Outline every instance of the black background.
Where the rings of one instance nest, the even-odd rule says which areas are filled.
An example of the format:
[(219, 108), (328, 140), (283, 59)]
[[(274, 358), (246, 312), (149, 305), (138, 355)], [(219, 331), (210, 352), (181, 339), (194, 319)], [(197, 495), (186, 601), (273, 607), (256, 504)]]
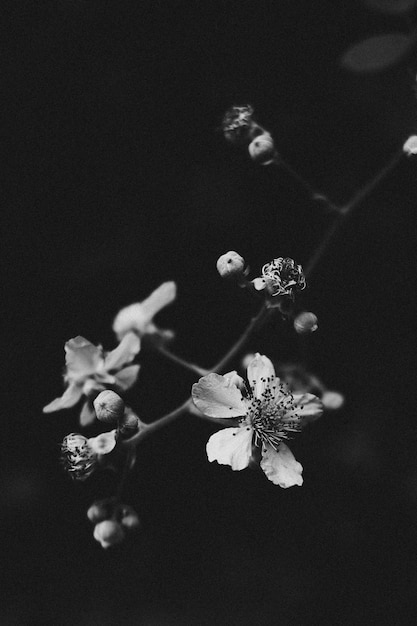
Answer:
[[(164, 625), (414, 624), (417, 586), (416, 551), (417, 495), (415, 377), (414, 366), (416, 162), (406, 157), (357, 210), (326, 253), (303, 294), (304, 306), (319, 315), (320, 331), (301, 344), (289, 326), (277, 321), (255, 337), (247, 348), (282, 361), (299, 359), (347, 399), (343, 411), (326, 415), (291, 446), (304, 468), (304, 487), (282, 490), (268, 482), (261, 472), (235, 472), (206, 460), (205, 443), (216, 427), (189, 415), (143, 443), (125, 495), (143, 520), (143, 530), (129, 542), (106, 552), (95, 542), (85, 512), (91, 501), (113, 489), (113, 476), (96, 476), (83, 485), (71, 483), (58, 465), (59, 441), (77, 427), (77, 410), (43, 416), (42, 407), (62, 392), (63, 343), (78, 333), (110, 349), (116, 346), (110, 323), (120, 307), (142, 299), (165, 279), (178, 282), (178, 300), (158, 317), (159, 324), (176, 330), (173, 351), (208, 367), (234, 342), (257, 307), (244, 291), (227, 286), (218, 277), (214, 262), (226, 250), (238, 250), (257, 274), (262, 264), (278, 256), (290, 256), (305, 265), (333, 220), (283, 169), (254, 165), (245, 154), (227, 144), (219, 131), (222, 113), (233, 104), (252, 103), (258, 121), (271, 131), (282, 156), (313, 185), (341, 205), (379, 171), (417, 128), (414, 58), (377, 75), (355, 75), (340, 68), (340, 57), (350, 44), (372, 34), (408, 29), (405, 21), (370, 11), (360, 2), (289, 0), (259, 2), (57, 1), (4, 2), (2, 13), (2, 148), (3, 284), (7, 289), (3, 344), (2, 439), (3, 476), (0, 489), (2, 589), (0, 624)], [(185, 399), (195, 377), (158, 358), (142, 355), (140, 380), (128, 397), (145, 421), (155, 419)]]

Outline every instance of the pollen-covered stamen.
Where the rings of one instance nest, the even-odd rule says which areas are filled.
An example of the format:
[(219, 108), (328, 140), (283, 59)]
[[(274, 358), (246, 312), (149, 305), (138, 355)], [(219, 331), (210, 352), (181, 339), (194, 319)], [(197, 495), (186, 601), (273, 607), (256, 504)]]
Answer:
[(256, 446), (270, 444), (276, 451), (282, 441), (290, 439), (293, 435), (301, 430), (300, 417), (294, 411), (294, 401), (293, 396), (286, 386), (279, 382), (275, 377), (260, 380), (266, 385), (259, 397), (252, 396), (248, 411), (248, 416), (252, 427), (254, 431), (254, 442)]
[(61, 460), (65, 468), (75, 480), (85, 480), (94, 471), (97, 461), (97, 456), (90, 447), (87, 439), (83, 436), (76, 433), (72, 433), (65, 437), (61, 446)]
[(262, 269), (262, 275), (267, 289), (272, 296), (283, 295), (293, 295), (293, 290), (302, 290), (307, 286), (301, 265), (296, 265), (294, 259), (280, 257), (264, 265)]

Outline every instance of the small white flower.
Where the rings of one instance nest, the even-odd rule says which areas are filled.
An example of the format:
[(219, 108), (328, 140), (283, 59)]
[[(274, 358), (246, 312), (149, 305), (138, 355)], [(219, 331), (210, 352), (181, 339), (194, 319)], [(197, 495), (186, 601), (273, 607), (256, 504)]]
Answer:
[(417, 136), (415, 135), (411, 135), (404, 144), (403, 146), (403, 150), (406, 155), (409, 156), (417, 154)]
[(222, 376), (214, 373), (205, 376), (193, 385), (192, 396), (195, 405), (205, 415), (212, 418), (237, 418), (238, 426), (221, 430), (211, 436), (207, 444), (207, 451), (209, 462), (216, 461), (220, 464), (230, 465), (233, 470), (241, 470), (247, 467), (251, 459), (254, 447), (261, 451), (260, 466), (269, 480), (284, 488), (302, 484), (302, 466), (295, 459), (292, 453), (285, 443), (293, 434), (299, 432), (305, 423), (320, 416), (322, 412), (322, 405), (319, 399), (310, 393), (292, 394), (289, 390), (275, 375), (273, 364), (267, 357), (256, 354), (255, 358), (249, 363), (247, 372), (250, 389), (243, 392), (234, 382), (235, 378), (231, 375)]
[(164, 339), (170, 339), (173, 335), (172, 331), (159, 329), (153, 322), (153, 317), (163, 308), (175, 300), (176, 296), (176, 284), (173, 282), (165, 282), (152, 292), (148, 298), (141, 302), (132, 304), (119, 311), (114, 320), (113, 325), (113, 330), (120, 341), (128, 332), (134, 332), (140, 337), (147, 335), (157, 335)]
[(42, 409), (45, 414), (74, 406), (82, 396), (86, 396), (86, 400), (81, 411), (80, 424), (84, 426), (94, 421), (95, 417), (93, 401), (102, 390), (109, 388), (122, 392), (132, 386), (136, 380), (139, 370), (139, 364), (125, 366), (131, 362), (140, 349), (140, 338), (132, 332), (125, 334), (116, 349), (105, 354), (101, 346), (96, 346), (81, 336), (74, 337), (65, 344), (66, 362), (66, 370), (64, 379), (68, 386), (62, 396), (54, 400)]

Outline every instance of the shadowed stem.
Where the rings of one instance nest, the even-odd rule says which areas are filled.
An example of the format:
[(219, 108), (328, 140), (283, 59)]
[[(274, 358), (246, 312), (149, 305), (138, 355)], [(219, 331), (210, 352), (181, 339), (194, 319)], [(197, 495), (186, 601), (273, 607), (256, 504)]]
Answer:
[(322, 240), (310, 259), (304, 271), (305, 276), (309, 277), (333, 240), (346, 222), (348, 218), (361, 203), (396, 166), (404, 155), (402, 147), (379, 172), (343, 206), (339, 207), (338, 214)]
[(205, 369), (193, 363), (191, 363), (172, 353), (164, 347), (159, 347), (158, 352), (176, 364), (182, 366), (182, 367), (191, 371), (201, 376), (208, 374), (210, 370)]

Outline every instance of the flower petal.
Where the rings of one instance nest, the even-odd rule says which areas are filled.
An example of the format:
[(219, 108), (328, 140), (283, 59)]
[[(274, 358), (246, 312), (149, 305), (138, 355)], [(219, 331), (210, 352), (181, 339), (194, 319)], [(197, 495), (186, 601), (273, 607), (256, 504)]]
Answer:
[(137, 334), (129, 331), (122, 339), (117, 347), (106, 355), (104, 362), (104, 367), (106, 371), (119, 370), (124, 365), (131, 362), (140, 349), (140, 340)]
[(275, 374), (274, 366), (268, 357), (257, 353), (254, 359), (248, 364), (247, 373), (249, 384), (256, 398), (260, 399), (268, 384), (274, 380)]
[(76, 404), (82, 396), (82, 387), (75, 383), (70, 383), (69, 385), (61, 397), (57, 398), (43, 408), (43, 412), (46, 413), (54, 412), (62, 409), (69, 408)]
[(87, 426), (93, 423), (96, 418), (96, 414), (92, 402), (88, 399), (83, 405), (80, 415), (80, 426)]
[(122, 309), (116, 316), (113, 323), (113, 329), (120, 341), (127, 332), (133, 331), (142, 336), (149, 331), (148, 327), (151, 324), (153, 316), (164, 307), (171, 303), (176, 298), (176, 284), (173, 282), (166, 282), (161, 285), (146, 299), (142, 302), (132, 304)]
[(194, 403), (201, 412), (210, 417), (227, 418), (243, 416), (246, 414), (246, 407), (240, 390), (227, 378), (216, 373), (212, 373), (203, 377), (196, 383), (192, 386), (192, 398)]
[(239, 375), (238, 375), (236, 370), (223, 374), (223, 376), (226, 378), (231, 382), (229, 383), (236, 385), (240, 391), (246, 394), (248, 393), (246, 385), (244, 379)]
[(282, 442), (277, 451), (268, 445), (262, 452), (262, 459), (260, 465), (265, 474), (269, 480), (283, 488), (287, 488), (296, 485), (301, 486), (303, 482), (302, 473), (302, 465), (297, 462), (290, 449)]
[(171, 281), (162, 284), (150, 294), (151, 295), (141, 303), (142, 308), (149, 321), (163, 308), (175, 300), (177, 291), (175, 282)]
[(113, 450), (116, 444), (116, 439), (115, 437), (116, 433), (116, 429), (111, 431), (102, 433), (95, 437), (88, 439), (88, 443), (91, 449), (97, 454), (107, 454)]
[(247, 427), (240, 427), (236, 428), (227, 428), (219, 431), (210, 437), (206, 447), (209, 462), (217, 461), (219, 464), (230, 465), (233, 470), (238, 471), (247, 467), (251, 458), (252, 450), (252, 440), (253, 432), (251, 428)]
[(286, 414), (286, 418), (293, 419), (296, 415), (305, 424), (317, 420), (323, 413), (323, 404), (317, 396), (309, 393), (302, 394), (293, 394), (294, 408)]
[(96, 346), (81, 336), (78, 336), (69, 340), (65, 345), (66, 359), (67, 375), (70, 380), (78, 381), (88, 377), (96, 372), (99, 368), (102, 361), (102, 348)]
[(120, 390), (124, 391), (130, 388), (135, 382), (137, 378), (139, 372), (140, 366), (137, 364), (135, 364), (122, 369), (115, 375), (115, 385)]

